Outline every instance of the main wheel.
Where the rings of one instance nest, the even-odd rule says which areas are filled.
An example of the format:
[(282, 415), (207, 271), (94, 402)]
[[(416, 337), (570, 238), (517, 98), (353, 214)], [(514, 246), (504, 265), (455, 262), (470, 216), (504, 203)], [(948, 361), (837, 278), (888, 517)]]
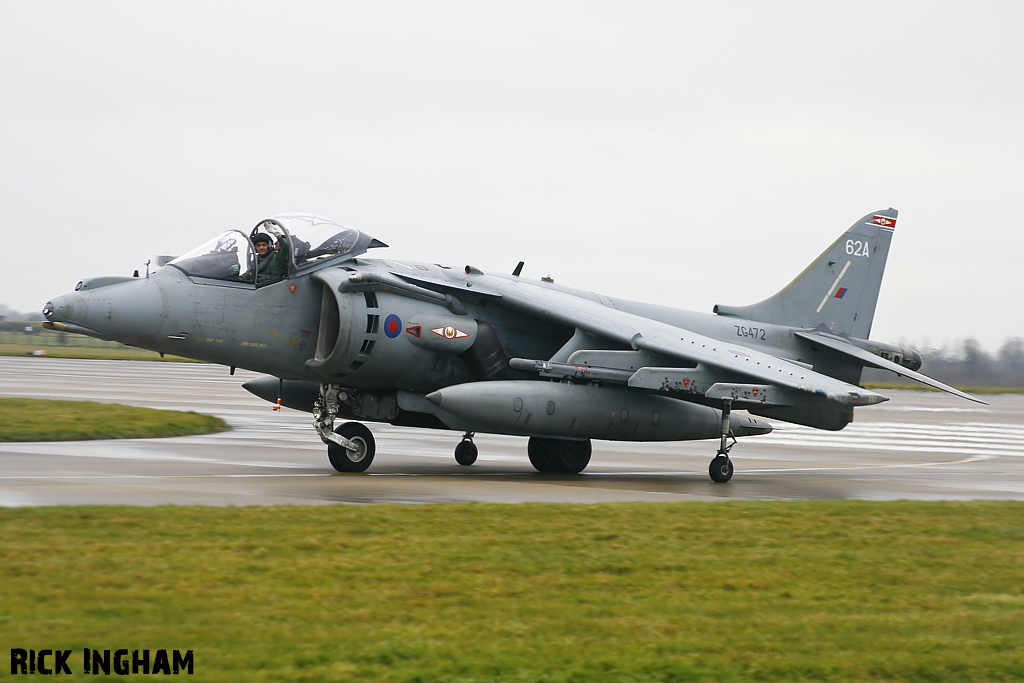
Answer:
[(534, 437), (530, 437), (528, 444), (528, 455), (531, 463), (539, 472), (546, 473), (553, 473), (558, 471), (554, 459), (554, 450), (552, 447), (553, 440)]
[(545, 473), (579, 473), (588, 465), (591, 457), (592, 450), (590, 441), (573, 441), (532, 437), (528, 444), (528, 453), (531, 463), (539, 471)]
[(455, 458), (458, 464), (465, 466), (473, 465), (476, 461), (478, 456), (478, 449), (472, 441), (465, 439), (455, 448)]
[(724, 455), (718, 454), (711, 462), (709, 468), (709, 474), (712, 480), (717, 483), (723, 483), (727, 482), (732, 478), (734, 469), (731, 459)]
[(556, 441), (556, 455), (551, 459), (555, 465), (558, 472), (575, 474), (584, 470), (590, 462), (592, 451), (591, 441)]
[(364, 471), (369, 467), (373, 460), (375, 452), (375, 443), (373, 435), (367, 427), (360, 423), (354, 422), (349, 422), (341, 425), (335, 429), (335, 433), (353, 442), (356, 448), (351, 451), (336, 444), (332, 443), (328, 445), (328, 456), (332, 466), (338, 471), (347, 473)]

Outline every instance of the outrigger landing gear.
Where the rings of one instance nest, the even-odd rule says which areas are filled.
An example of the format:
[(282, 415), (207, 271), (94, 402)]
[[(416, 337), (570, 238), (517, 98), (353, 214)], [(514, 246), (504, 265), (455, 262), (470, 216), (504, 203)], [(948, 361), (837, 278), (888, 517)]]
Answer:
[[(712, 480), (717, 483), (726, 483), (733, 477), (734, 468), (728, 453), (737, 441), (730, 431), (730, 416), (732, 399), (726, 398), (723, 403), (720, 447), (716, 456), (709, 465), (709, 474)], [(731, 444), (727, 441), (731, 439)]]
[(334, 421), (339, 409), (340, 403), (348, 397), (339, 385), (321, 384), (320, 395), (314, 404), (313, 412), (315, 428), (321, 439), (328, 446), (328, 457), (333, 467), (340, 472), (363, 472), (371, 465), (375, 452), (375, 440), (369, 429), (360, 423), (354, 422), (347, 422), (334, 429)]
[(476, 462), (478, 455), (478, 450), (472, 440), (474, 435), (474, 432), (466, 432), (462, 440), (456, 448), (454, 453), (456, 461), (461, 465), (466, 466), (472, 465)]

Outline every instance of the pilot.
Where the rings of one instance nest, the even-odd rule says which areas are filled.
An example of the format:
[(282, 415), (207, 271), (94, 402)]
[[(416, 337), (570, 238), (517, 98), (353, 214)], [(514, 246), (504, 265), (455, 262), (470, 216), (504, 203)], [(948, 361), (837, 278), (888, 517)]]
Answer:
[(273, 240), (267, 233), (259, 232), (253, 238), (257, 254), (257, 261), (256, 284), (262, 284), (284, 278), (287, 270), (288, 242), (286, 236), (281, 236), (275, 249), (270, 248)]

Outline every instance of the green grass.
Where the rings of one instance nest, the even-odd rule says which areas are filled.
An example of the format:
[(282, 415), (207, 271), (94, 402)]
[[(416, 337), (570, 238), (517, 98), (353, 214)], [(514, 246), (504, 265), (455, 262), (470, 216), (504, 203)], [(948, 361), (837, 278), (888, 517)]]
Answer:
[(81, 648), (192, 648), (197, 681), (360, 681), (1007, 681), (1024, 679), (1024, 505), (1017, 503), (732, 502), (671, 504), (346, 506), (254, 508), (108, 507), (0, 509), (0, 639), (6, 647), (74, 649), (73, 670), (81, 671)]
[(176, 356), (168, 355), (161, 356), (156, 352), (122, 345), (112, 346), (82, 346), (51, 344), (0, 344), (0, 356), (31, 356), (42, 350), (45, 357), (60, 358), (115, 360), (134, 360), (176, 362), (200, 362)]
[[(162, 356), (156, 352), (125, 345), (115, 341), (108, 341), (82, 335), (52, 330), (41, 329), (41, 323), (37, 321), (5, 321), (0, 324), (0, 356), (18, 356), (33, 355), (41, 351), (48, 357), (85, 359), (167, 361), (171, 362), (196, 362), (181, 357), (168, 355)], [(27, 326), (32, 327), (35, 331), (27, 335), (21, 331)]]
[(225, 430), (227, 425), (220, 418), (191, 412), (159, 410), (106, 403), (15, 398), (0, 398), (0, 442), (47, 441), (170, 437), (212, 433)]

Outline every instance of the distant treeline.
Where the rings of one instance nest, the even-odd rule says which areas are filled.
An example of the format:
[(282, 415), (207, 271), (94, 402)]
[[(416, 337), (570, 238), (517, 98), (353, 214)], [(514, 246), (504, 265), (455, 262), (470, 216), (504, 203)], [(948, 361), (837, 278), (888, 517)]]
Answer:
[[(1014, 338), (1005, 342), (999, 351), (994, 354), (987, 353), (977, 340), (969, 339), (950, 348), (934, 349), (918, 349), (923, 358), (922, 373), (948, 384), (956, 386), (979, 387), (993, 386), (1004, 387), (1024, 387), (1024, 338)], [(863, 382), (898, 382), (915, 383), (886, 371), (866, 368), (862, 377)]]
[(38, 320), (34, 320), (27, 318), (16, 320), (4, 320), (0, 319), (0, 332), (14, 332), (30, 334), (34, 332), (42, 330), (41, 322), (44, 316), (40, 315)]

